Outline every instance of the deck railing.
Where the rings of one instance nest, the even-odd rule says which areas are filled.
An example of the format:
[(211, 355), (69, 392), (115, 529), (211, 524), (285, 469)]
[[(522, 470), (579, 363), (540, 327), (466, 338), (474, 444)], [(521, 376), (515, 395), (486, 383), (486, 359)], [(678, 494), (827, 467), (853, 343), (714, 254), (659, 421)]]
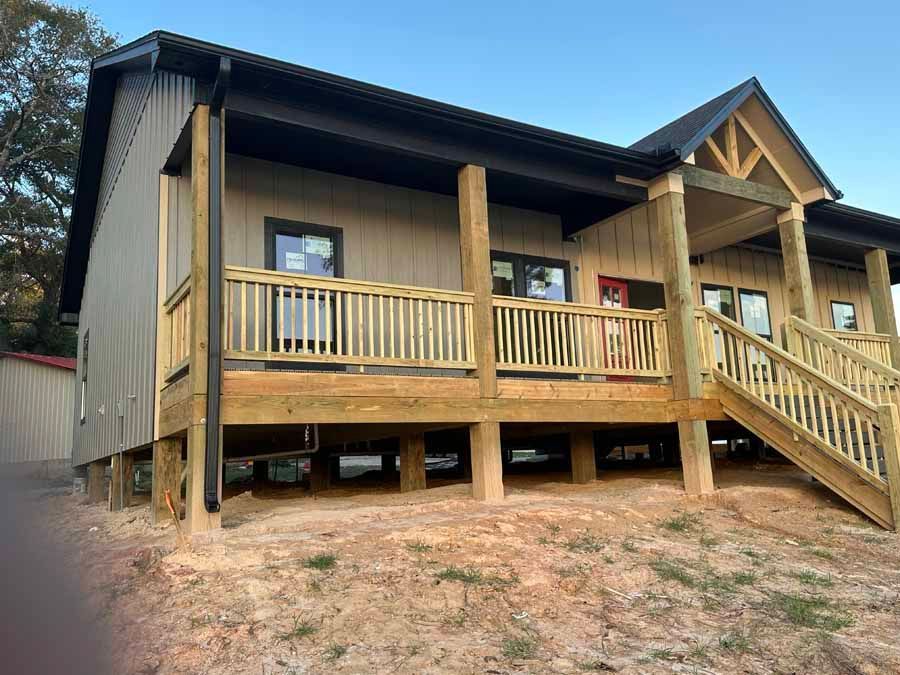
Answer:
[(227, 266), (225, 270), (226, 289), (224, 338), (225, 358), (236, 359), (320, 362), (365, 366), (369, 365), (453, 369), (471, 369), (475, 368), (472, 326), (472, 294), (468, 293)]
[(164, 329), (164, 338), (167, 342), (167, 348), (164, 360), (162, 364), (166, 380), (172, 379), (176, 375), (186, 369), (190, 360), (190, 306), (191, 280), (188, 276), (175, 290), (164, 303), (163, 321), (167, 324)]
[(660, 378), (670, 374), (668, 342), (663, 312), (615, 308), (499, 296), (493, 298), (497, 362), (498, 369), (505, 370)]
[(889, 367), (893, 367), (890, 349), (890, 337), (884, 334), (837, 330), (829, 329), (824, 331), (838, 340)]

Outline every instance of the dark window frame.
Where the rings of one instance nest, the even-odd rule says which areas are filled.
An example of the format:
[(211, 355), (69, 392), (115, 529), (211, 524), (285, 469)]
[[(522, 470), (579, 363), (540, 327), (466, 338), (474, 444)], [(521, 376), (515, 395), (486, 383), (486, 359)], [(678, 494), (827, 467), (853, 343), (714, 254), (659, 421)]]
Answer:
[(766, 301), (766, 307), (767, 317), (771, 334), (767, 336), (753, 333), (774, 343), (774, 328), (771, 316), (771, 309), (768, 292), (764, 290), (742, 287), (738, 287), (737, 305), (736, 309), (740, 308), (740, 325), (746, 329), (750, 330), (745, 324), (743, 314), (743, 307), (741, 303), (741, 294), (756, 294), (764, 296)]
[(564, 269), (564, 291), (565, 297), (563, 302), (573, 302), (571, 271), (570, 262), (567, 260), (541, 256), (536, 256), (491, 249), (490, 254), (491, 261), (511, 262), (513, 266), (513, 282), (516, 295), (513, 297), (527, 299), (525, 272), (525, 265), (539, 265), (551, 267), (558, 267)]
[[(264, 260), (265, 268), (270, 271), (275, 271), (276, 234), (298, 237), (308, 235), (331, 238), (334, 248), (334, 278), (344, 278), (343, 229), (339, 227), (288, 219), (266, 216), (264, 220), (264, 233), (265, 241)], [(345, 370), (346, 366), (337, 366), (326, 363), (265, 361), (265, 368), (276, 370)], [(336, 315), (332, 311), (332, 336), (336, 335)], [(277, 342), (277, 324), (273, 320), (273, 344)], [(273, 307), (268, 310), (274, 313), (275, 295), (273, 292)], [(342, 320), (343, 326), (347, 329), (346, 320)], [(307, 276), (321, 276), (312, 274), (302, 273)], [(347, 310), (342, 307), (342, 314)]]
[[(859, 332), (859, 326), (858, 315), (856, 310), (855, 303), (848, 301), (830, 299), (829, 303), (829, 307), (831, 311), (832, 324), (834, 329), (850, 332)], [(853, 315), (856, 325), (856, 329), (848, 329), (835, 325), (834, 305), (849, 305), (853, 310)]]
[(722, 284), (709, 283), (701, 282), (701, 305), (706, 307), (702, 293), (706, 290), (726, 290), (731, 291), (732, 297), (732, 303), (735, 316), (726, 317), (733, 321), (737, 321), (737, 314), (739, 299), (735, 287)]
[(89, 350), (89, 338), (90, 332), (87, 328), (82, 339), (82, 354), (81, 361), (82, 369), (80, 399), (80, 424), (85, 425), (87, 416), (85, 400), (86, 392), (86, 384), (88, 376)]

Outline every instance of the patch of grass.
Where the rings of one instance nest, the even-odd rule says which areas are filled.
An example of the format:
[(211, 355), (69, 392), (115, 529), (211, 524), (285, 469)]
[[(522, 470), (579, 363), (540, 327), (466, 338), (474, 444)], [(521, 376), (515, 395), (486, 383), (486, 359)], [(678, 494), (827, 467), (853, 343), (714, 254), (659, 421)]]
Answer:
[(809, 552), (818, 557), (829, 561), (834, 560), (834, 554), (829, 550), (824, 548), (818, 547), (813, 547), (809, 549)]
[(821, 596), (806, 597), (792, 594), (774, 593), (771, 600), (771, 606), (781, 612), (793, 624), (809, 628), (815, 628), (833, 632), (849, 626), (853, 624), (853, 618), (842, 611), (834, 607), (829, 600)]
[(305, 559), (303, 565), (305, 568), (318, 570), (322, 571), (331, 569), (335, 567), (337, 558), (334, 554), (319, 554)]
[(447, 617), (444, 622), (449, 625), (457, 627), (461, 627), (465, 624), (468, 617), (464, 608), (460, 608), (454, 616)]
[(830, 575), (823, 575), (819, 574), (813, 570), (808, 569), (804, 569), (794, 575), (801, 583), (813, 586), (820, 586), (825, 588), (829, 588), (833, 586), (833, 582)]
[(600, 659), (591, 659), (589, 660), (577, 662), (576, 665), (582, 672), (615, 672), (615, 668)]
[(731, 578), (733, 583), (737, 585), (747, 586), (751, 586), (755, 584), (757, 580), (757, 576), (755, 572), (751, 571), (742, 571), (738, 572), (733, 572)]
[(332, 643), (327, 649), (325, 655), (327, 660), (332, 661), (338, 660), (346, 654), (348, 650), (346, 646), (340, 644)]
[(690, 573), (677, 563), (662, 558), (658, 558), (650, 563), (650, 567), (655, 571), (660, 579), (664, 581), (676, 581), (689, 588), (695, 588), (697, 585), (697, 581)]
[(594, 553), (599, 552), (604, 546), (604, 542), (588, 531), (578, 535), (574, 538), (567, 541), (564, 545), (567, 549), (573, 552), (588, 553)]
[(318, 627), (308, 621), (303, 620), (298, 616), (294, 618), (292, 629), (277, 636), (280, 641), (289, 641), (310, 636), (318, 631)]
[(633, 539), (630, 538), (626, 538), (621, 545), (622, 550), (629, 553), (634, 553), (638, 552), (638, 548)]
[(557, 574), (562, 578), (569, 578), (583, 575), (590, 571), (590, 566), (584, 563), (578, 563), (578, 564), (557, 569)]
[(462, 568), (451, 565), (438, 573), (437, 578), (443, 581), (456, 581), (468, 584), (476, 585), (482, 583), (484, 579), (484, 577), (479, 569), (472, 567), (468, 567)]
[(406, 547), (409, 551), (417, 553), (424, 553), (432, 551), (433, 547), (420, 539), (418, 539), (414, 542), (410, 542), (406, 544)]
[(700, 539), (700, 544), (705, 548), (711, 548), (715, 546), (719, 543), (717, 539), (710, 535), (705, 534), (701, 534)]
[(534, 638), (526, 636), (519, 637), (507, 637), (502, 641), (501, 648), (503, 656), (510, 659), (529, 659), (534, 657), (537, 651), (538, 646), (537, 642)]
[(664, 529), (678, 533), (686, 533), (691, 531), (701, 522), (701, 514), (684, 512), (660, 522), (659, 526)]
[(740, 550), (741, 554), (751, 559), (754, 565), (758, 566), (768, 559), (768, 555), (758, 552), (751, 548), (744, 548)]
[(716, 595), (732, 595), (736, 590), (734, 583), (730, 580), (722, 577), (709, 570), (700, 581), (699, 587), (704, 592)]
[(674, 658), (674, 650), (671, 648), (652, 648), (647, 654), (644, 660), (646, 661), (657, 660), (670, 660)]
[(720, 648), (725, 651), (734, 652), (745, 652), (749, 650), (751, 646), (750, 640), (748, 636), (741, 632), (730, 632), (720, 636), (718, 642)]
[(551, 536), (557, 536), (561, 531), (561, 526), (555, 523), (548, 523), (546, 526), (547, 530), (550, 532)]
[(689, 658), (696, 660), (707, 660), (709, 653), (709, 649), (707, 645), (698, 642), (689, 649), (687, 654)]

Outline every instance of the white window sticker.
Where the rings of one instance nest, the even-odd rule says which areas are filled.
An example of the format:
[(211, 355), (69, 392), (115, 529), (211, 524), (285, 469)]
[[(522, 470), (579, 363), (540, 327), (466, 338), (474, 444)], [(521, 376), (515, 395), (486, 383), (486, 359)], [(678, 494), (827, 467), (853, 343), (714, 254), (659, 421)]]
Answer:
[(325, 238), (306, 236), (304, 241), (306, 253), (326, 257), (330, 257), (332, 254), (332, 243), (329, 239)]
[(531, 288), (530, 289), (532, 297), (542, 298), (546, 296), (546, 284), (544, 281), (532, 279), (530, 283)]
[(306, 271), (305, 253), (285, 252), (285, 266), (286, 270), (301, 271)]

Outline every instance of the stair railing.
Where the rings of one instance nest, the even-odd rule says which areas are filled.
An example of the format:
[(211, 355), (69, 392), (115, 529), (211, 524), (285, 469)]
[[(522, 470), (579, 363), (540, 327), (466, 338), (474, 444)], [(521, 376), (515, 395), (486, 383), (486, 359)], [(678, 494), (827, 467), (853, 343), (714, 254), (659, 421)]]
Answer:
[(783, 325), (783, 335), (786, 349), (793, 355), (826, 376), (877, 405), (891, 403), (900, 406), (900, 372), (794, 315), (786, 319)]
[[(711, 309), (705, 307), (708, 353), (716, 355), (711, 370), (716, 381), (761, 406), (780, 419), (796, 434), (805, 438), (871, 484), (887, 488), (881, 475), (876, 450), (881, 444), (881, 414), (880, 407), (787, 352)], [(895, 430), (890, 439), (895, 446), (897, 439)], [(897, 410), (892, 406), (886, 405), (887, 412)]]

